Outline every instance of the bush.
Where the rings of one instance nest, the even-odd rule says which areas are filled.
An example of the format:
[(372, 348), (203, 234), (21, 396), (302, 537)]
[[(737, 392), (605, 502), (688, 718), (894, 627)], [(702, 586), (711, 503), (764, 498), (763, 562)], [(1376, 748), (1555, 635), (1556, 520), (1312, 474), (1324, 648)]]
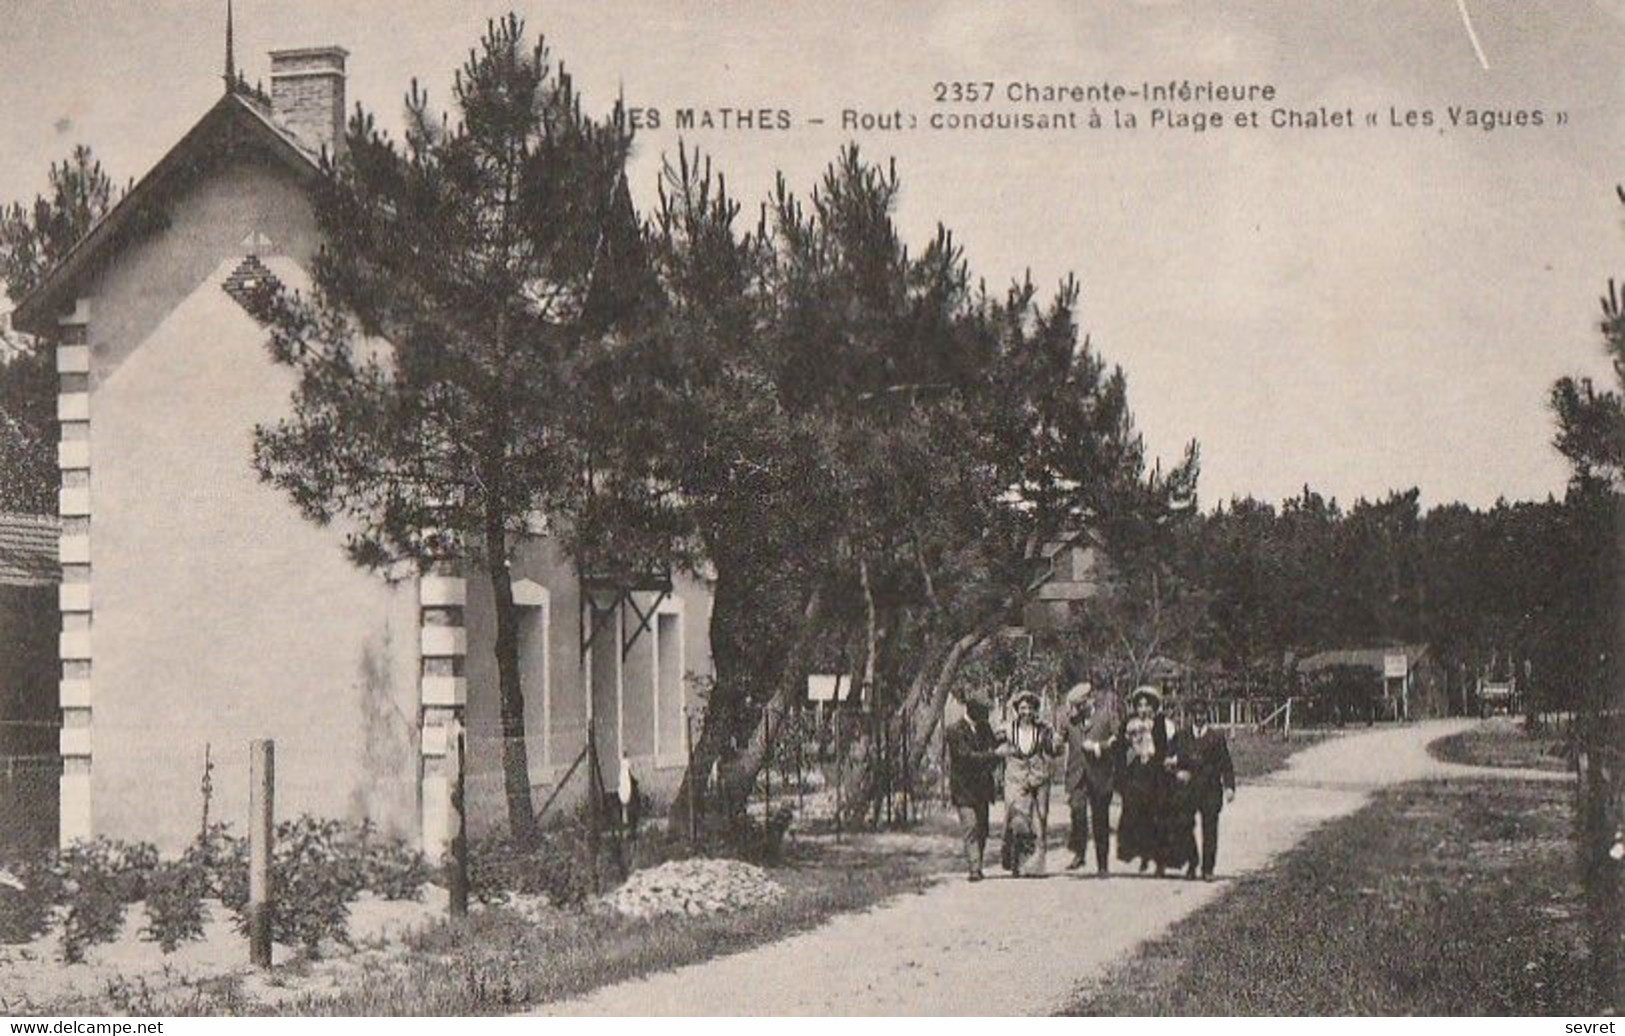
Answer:
[(202, 860), (211, 892), (218, 897), (225, 906), (240, 918), (245, 916), (249, 899), (249, 847), (247, 839), (236, 839), (222, 833), (218, 839), (205, 838), (194, 844), (194, 849)]
[(246, 840), (234, 837), (229, 832), (229, 824), (215, 823), (204, 829), (183, 854), (182, 858), (202, 871), (205, 895), (217, 898), (230, 905), (237, 902), (246, 903), (248, 846)]
[(794, 811), (789, 805), (776, 807), (764, 824), (747, 812), (711, 816), (706, 819), (702, 836), (712, 855), (728, 856), (771, 867), (782, 862), (784, 840), (793, 823)]
[(363, 888), (384, 899), (393, 901), (420, 900), (422, 888), (432, 877), (426, 857), (397, 838), (379, 838), (373, 824), (367, 819), (356, 829), (350, 848), (360, 874)]
[(62, 904), (65, 894), (62, 879), (56, 868), (55, 853), (36, 852), (8, 862), (8, 871), (21, 887), (0, 881), (0, 943), (18, 943), (31, 941), (49, 930), (55, 909)]
[[(305, 816), (277, 825), (272, 862), (272, 899), (269, 922), (274, 941), (301, 945), (314, 957), (324, 937), (345, 946), (351, 945), (348, 929), (349, 906), (363, 888), (363, 876), (342, 822)], [(239, 930), (246, 934), (250, 926), (247, 880), (247, 846), (241, 843), (224, 869), (222, 901), (234, 912)]]
[(146, 898), (148, 880), (159, 862), (156, 847), (146, 843), (128, 844), (104, 838), (75, 842), (58, 856), (56, 870), (68, 908), (64, 921), (61, 944), (64, 962), (82, 962), (86, 947), (115, 939), (121, 929), (127, 904)]
[[(160, 863), (156, 847), (145, 843), (128, 844), (103, 838), (75, 844), (58, 854), (43, 853), (12, 862), (10, 870), (22, 889), (0, 882), (0, 940), (22, 943), (48, 931), (56, 908), (64, 905), (62, 947), (65, 962), (80, 962), (89, 946), (112, 940), (120, 933), (128, 904), (146, 899), (148, 920), (140, 935), (171, 953), (183, 942), (203, 937), (206, 916), (203, 900), (216, 896), (236, 917), (238, 928), (246, 933), (249, 921), (248, 842), (230, 835), (227, 825), (215, 823), (202, 832), (177, 860)], [(341, 822), (304, 817), (278, 825), (272, 862), (273, 898), (271, 925), (273, 939), (315, 952), (324, 937), (348, 946), (349, 904), (363, 889), (390, 900), (418, 899), (431, 874), (426, 858), (397, 839), (379, 838), (370, 822), (351, 828)]]
[(166, 954), (175, 951), (181, 942), (199, 939), (203, 937), (205, 915), (203, 901), (208, 889), (208, 877), (199, 859), (189, 851), (180, 860), (161, 863), (148, 878), (146, 902), (149, 923), (140, 932), (145, 940), (157, 942)]
[[(470, 895), (478, 901), (490, 905), (505, 903), (512, 894), (542, 897), (556, 907), (578, 906), (595, 894), (589, 818), (585, 803), (566, 823), (543, 831), (535, 848), (521, 849), (507, 834), (491, 835), (470, 845)], [(616, 864), (613, 858), (614, 837), (607, 822), (602, 833), (599, 873), (607, 876), (615, 873)]]

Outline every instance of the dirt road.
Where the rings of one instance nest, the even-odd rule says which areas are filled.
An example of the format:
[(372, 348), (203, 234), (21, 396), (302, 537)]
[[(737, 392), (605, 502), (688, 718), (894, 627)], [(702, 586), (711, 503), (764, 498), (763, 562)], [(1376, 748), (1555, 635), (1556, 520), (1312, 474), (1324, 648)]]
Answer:
[(1428, 742), (1472, 727), (1476, 721), (1455, 719), (1351, 734), (1299, 752), (1286, 769), (1242, 788), (1223, 814), (1219, 881), (1210, 884), (1116, 874), (1105, 880), (1062, 873), (1044, 879), (990, 880), (974, 886), (950, 875), (924, 894), (901, 897), (866, 913), (841, 916), (815, 930), (748, 951), (605, 988), (578, 1000), (550, 1005), (546, 1013), (600, 1015), (1010, 1015), (1051, 1013), (1082, 982), (1225, 890), (1224, 877), (1257, 871), (1319, 824), (1358, 809), (1374, 788), (1434, 776), (1504, 776), (1566, 780), (1561, 774), (1461, 766), (1435, 760), (1425, 751)]

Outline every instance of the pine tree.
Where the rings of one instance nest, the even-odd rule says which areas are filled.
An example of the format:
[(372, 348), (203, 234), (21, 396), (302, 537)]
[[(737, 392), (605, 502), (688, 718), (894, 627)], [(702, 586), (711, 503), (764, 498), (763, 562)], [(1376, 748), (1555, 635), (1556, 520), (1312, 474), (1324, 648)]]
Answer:
[(359, 107), (317, 193), (315, 209), (325, 245), (315, 265), (311, 297), (283, 295), (274, 310), (272, 353), (299, 374), (291, 418), (257, 430), (255, 460), (262, 477), (285, 490), (313, 521), (344, 520), (354, 561), (377, 569), (404, 562), (427, 568), (452, 555), (484, 570), (493, 591), (504, 778), (511, 829), (521, 843), (535, 836), (524, 734), (524, 704), (509, 561), (539, 515), (556, 516), (580, 505), (591, 454), (579, 437), (581, 396), (573, 382), (620, 315), (635, 308), (618, 273), (630, 263), (618, 245), (638, 236), (622, 174), (630, 142), (618, 116), (600, 122), (585, 115), (570, 77), (553, 62), (543, 40), (528, 46), (523, 22), (514, 15), (492, 23), (455, 78), (456, 121), (434, 113), (415, 81), (406, 99), (405, 145), (395, 144)]
[[(53, 514), (57, 505), (55, 340), (12, 333), (0, 315), (0, 510)], [(16, 203), (0, 209), (0, 270), (6, 293), (14, 303), (23, 298), (111, 207), (115, 197), (110, 179), (87, 146), (78, 145), (69, 157), (50, 166), (48, 194), (37, 196), (31, 205)]]
[[(1566, 621), (1583, 632), (1584, 664), (1581, 672), (1580, 743), (1586, 759), (1580, 795), (1579, 838), (1595, 980), (1599, 990), (1611, 993), (1614, 1010), (1625, 1009), (1625, 870), (1618, 854), (1625, 851), (1625, 702), (1625, 676), (1621, 670), (1621, 643), (1625, 641), (1625, 615), (1619, 607), (1619, 556), (1625, 541), (1625, 356), (1625, 300), (1617, 283), (1611, 279), (1601, 300), (1603, 344), (1614, 366), (1614, 383), (1599, 391), (1589, 380), (1564, 377), (1552, 387), (1550, 401), (1559, 427), (1553, 444), (1570, 461), (1572, 474), (1566, 505), (1576, 532), (1574, 547), (1567, 551), (1570, 576), (1563, 599), (1571, 610)], [(1615, 187), (1620, 200), (1625, 203), (1625, 187)]]
[[(958, 668), (1034, 594), (1053, 568), (1053, 547), (1150, 520), (1194, 493), (1195, 453), (1166, 476), (1147, 476), (1144, 449), (1129, 419), (1125, 380), (1076, 334), (1074, 283), (1043, 304), (1027, 282), (994, 299), (978, 289), (951, 234), (942, 228), (917, 252), (904, 245), (892, 219), (901, 184), (894, 166), (871, 163), (848, 147), (804, 199), (781, 182), (754, 228), (737, 229), (738, 206), (705, 164), (684, 156), (670, 169), (650, 249), (669, 307), (644, 344), (651, 356), (625, 368), (657, 379), (648, 412), (668, 434), (649, 441), (661, 475), (675, 486), (716, 574), (712, 637), (717, 676), (688, 780), (702, 783), (719, 757), (724, 809), (741, 803), (767, 755), (765, 715), (797, 701), (811, 667), (850, 664), (897, 743), (910, 745), (902, 770), (916, 773)], [(878, 784), (861, 745), (847, 773), (858, 810)]]

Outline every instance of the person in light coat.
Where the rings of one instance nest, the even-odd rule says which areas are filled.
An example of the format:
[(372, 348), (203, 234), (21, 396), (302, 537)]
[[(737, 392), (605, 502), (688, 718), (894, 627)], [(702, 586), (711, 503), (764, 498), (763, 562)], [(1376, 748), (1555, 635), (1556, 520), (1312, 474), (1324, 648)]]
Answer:
[(1046, 869), (1048, 818), (1053, 761), (1061, 750), (1061, 743), (1051, 726), (1040, 717), (1041, 700), (1035, 692), (1025, 691), (1011, 700), (1016, 713), (1007, 733), (1004, 788), (1006, 814), (1002, 858), (1005, 868), (1014, 876), (1040, 876)]

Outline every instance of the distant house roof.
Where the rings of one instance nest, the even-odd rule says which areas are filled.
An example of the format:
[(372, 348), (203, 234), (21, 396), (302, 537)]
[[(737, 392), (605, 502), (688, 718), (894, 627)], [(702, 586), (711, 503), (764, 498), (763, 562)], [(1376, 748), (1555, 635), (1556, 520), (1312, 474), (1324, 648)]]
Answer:
[(202, 163), (240, 143), (253, 142), (303, 176), (319, 173), (320, 162), (289, 133), (274, 123), (258, 97), (234, 89), (225, 93), (157, 164), (121, 198), (17, 305), (12, 315), (13, 326), (31, 334), (47, 334), (54, 329), (56, 316), (68, 300), (68, 294), (81, 277), (144, 222), (139, 218), (161, 204), (171, 186), (184, 179)]
[(1428, 644), (1395, 645), (1394, 646), (1327, 650), (1305, 657), (1298, 662), (1299, 672), (1312, 673), (1339, 666), (1353, 666), (1370, 668), (1380, 674), (1384, 671), (1385, 659), (1393, 655), (1405, 655), (1408, 667), (1413, 667), (1431, 651)]
[(1074, 601), (1088, 599), (1099, 595), (1105, 574), (1105, 560), (1095, 548), (1085, 544), (1058, 542), (1044, 546), (1043, 550), (1044, 558), (1054, 561), (1054, 572), (1047, 581), (1037, 589), (1037, 599), (1041, 601)]
[(49, 586), (59, 582), (58, 546), (59, 524), (54, 516), (0, 512), (0, 585), (19, 586)]

